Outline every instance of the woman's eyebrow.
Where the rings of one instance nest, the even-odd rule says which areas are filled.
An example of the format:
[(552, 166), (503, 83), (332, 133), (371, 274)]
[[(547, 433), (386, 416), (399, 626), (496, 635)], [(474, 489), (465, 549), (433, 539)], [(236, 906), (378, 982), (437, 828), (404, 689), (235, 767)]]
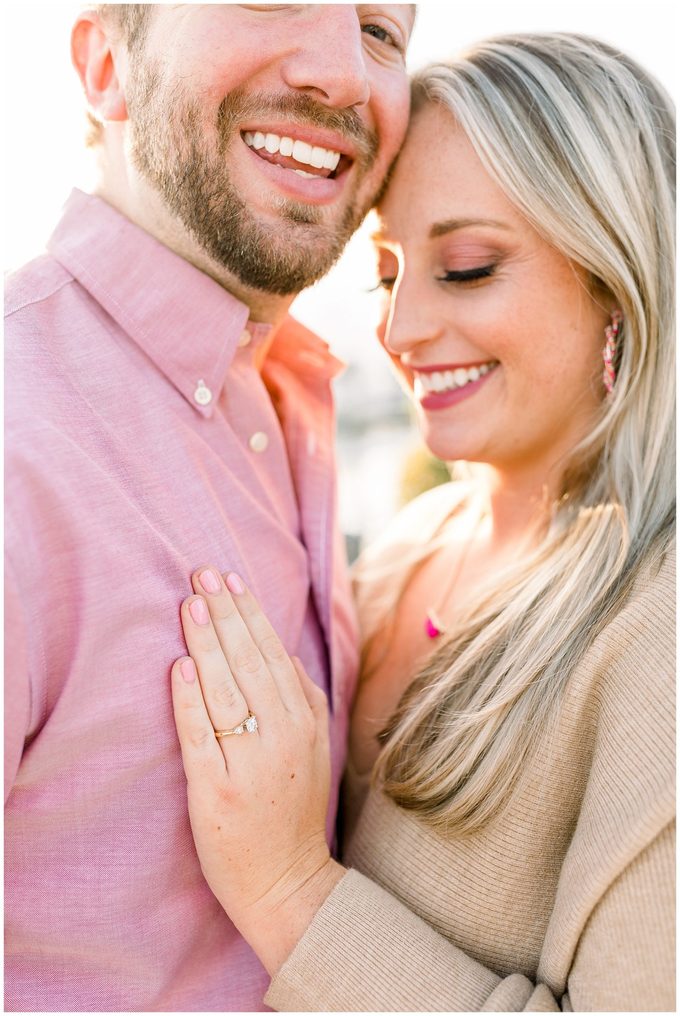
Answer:
[[(477, 226), (510, 230), (512, 226), (499, 220), (473, 217), (462, 217), (433, 223), (429, 230), (428, 236), (433, 239), (466, 227)], [(370, 234), (369, 238), (372, 242), (377, 244), (390, 242), (388, 236), (382, 229), (378, 228)]]
[(507, 224), (495, 219), (473, 218), (456, 218), (435, 223), (430, 227), (429, 234), (429, 238), (435, 238), (446, 234), (456, 230), (470, 226), (483, 226), (495, 228), (506, 229), (512, 228)]

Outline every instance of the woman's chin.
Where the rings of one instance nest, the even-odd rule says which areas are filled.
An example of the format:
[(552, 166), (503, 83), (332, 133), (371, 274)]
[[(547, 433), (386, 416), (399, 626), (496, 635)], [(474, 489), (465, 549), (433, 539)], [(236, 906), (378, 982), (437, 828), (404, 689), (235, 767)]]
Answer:
[(474, 448), (469, 440), (458, 439), (450, 433), (442, 433), (440, 428), (428, 426), (428, 421), (421, 420), (421, 433), (424, 443), (433, 456), (445, 462), (450, 462), (468, 460), (473, 462), (476, 458)]

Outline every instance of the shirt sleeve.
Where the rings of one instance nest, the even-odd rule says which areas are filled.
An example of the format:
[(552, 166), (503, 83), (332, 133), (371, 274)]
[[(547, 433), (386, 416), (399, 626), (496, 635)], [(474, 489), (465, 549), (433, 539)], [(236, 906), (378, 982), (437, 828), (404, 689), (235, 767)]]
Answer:
[(567, 993), (558, 999), (544, 983), (534, 983), (519, 972), (502, 978), (460, 950), (380, 886), (351, 869), (327, 899), (304, 936), (272, 982), (264, 1002), (280, 1011), (674, 1011), (674, 919), (670, 893), (660, 893), (658, 887), (674, 883), (674, 827), (669, 827), (635, 858), (603, 896), (584, 928), (569, 976)]
[(5, 562), (5, 634), (4, 657), (5, 680), (4, 715), (5, 738), (4, 761), (4, 792), (6, 801), (13, 786), (22, 756), (26, 736), (30, 726), (31, 700), (28, 667), (28, 645), (25, 619), (20, 597), (10, 564)]

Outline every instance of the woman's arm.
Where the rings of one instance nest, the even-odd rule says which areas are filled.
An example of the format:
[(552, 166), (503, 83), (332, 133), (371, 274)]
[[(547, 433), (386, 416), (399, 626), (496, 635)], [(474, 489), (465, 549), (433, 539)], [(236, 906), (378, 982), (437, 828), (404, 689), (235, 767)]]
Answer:
[(519, 972), (502, 978), (452, 944), (390, 894), (357, 872), (350, 871), (324, 904), (295, 950), (274, 979), (264, 1002), (278, 1011), (616, 1011), (673, 1011), (675, 975), (674, 918), (671, 893), (659, 893), (660, 886), (672, 885), (674, 874), (674, 827), (669, 827), (637, 857), (607, 891), (593, 911), (582, 934), (563, 995), (555, 996), (546, 983), (535, 983)]
[[(669, 949), (674, 927), (670, 892), (674, 874), (671, 827), (646, 844), (602, 892), (581, 932), (572, 969), (557, 993), (517, 972), (502, 979), (439, 934), (387, 891), (357, 872), (347, 871), (330, 859), (323, 833), (329, 781), (326, 698), (290, 659), (256, 603), (234, 575), (227, 578), (231, 593), (213, 568), (217, 592), (202, 591), (198, 574), (192, 579), (197, 593), (181, 609), (191, 660), (178, 661), (173, 668), (173, 698), (188, 784), (190, 816), (202, 869), (215, 895), (274, 978), (266, 1002), (278, 1010), (555, 1011), (566, 1009), (666, 1010), (672, 1003), (674, 952)], [(233, 728), (251, 711), (257, 716), (258, 731), (216, 738), (215, 731)]]

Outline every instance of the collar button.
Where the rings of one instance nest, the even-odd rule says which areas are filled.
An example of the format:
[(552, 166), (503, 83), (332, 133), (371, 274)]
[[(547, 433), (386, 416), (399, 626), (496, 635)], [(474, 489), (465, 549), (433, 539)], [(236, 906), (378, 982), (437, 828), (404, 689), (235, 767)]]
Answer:
[(201, 406), (207, 406), (211, 402), (213, 397), (210, 389), (205, 384), (203, 379), (199, 379), (193, 396), (196, 403)]
[(246, 327), (241, 333), (238, 340), (238, 347), (243, 348), (250, 344), (252, 337), (250, 332)]

